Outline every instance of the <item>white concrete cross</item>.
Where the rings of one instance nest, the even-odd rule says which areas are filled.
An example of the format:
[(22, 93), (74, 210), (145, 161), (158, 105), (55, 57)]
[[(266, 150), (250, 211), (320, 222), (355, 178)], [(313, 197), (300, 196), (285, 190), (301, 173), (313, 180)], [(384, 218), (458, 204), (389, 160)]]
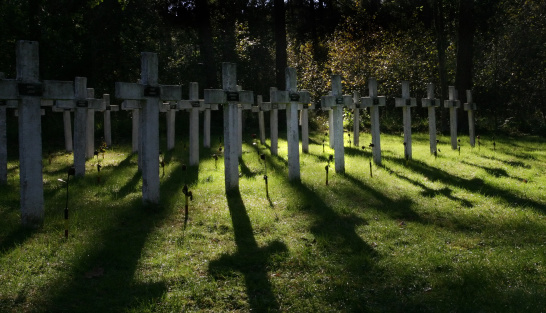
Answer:
[(404, 137), (404, 155), (406, 160), (412, 160), (412, 148), (411, 125), (411, 107), (417, 106), (417, 102), (415, 98), (410, 98), (409, 81), (402, 81), (402, 98), (395, 98), (395, 107), (402, 107), (403, 111)]
[(475, 116), (474, 112), (477, 108), (475, 103), (473, 101), (472, 95), (472, 91), (470, 90), (466, 90), (467, 102), (468, 103), (464, 103), (464, 108), (468, 113), (469, 135), (470, 143), (471, 147), (475, 147)]
[[(252, 110), (252, 106), (254, 105), (254, 102), (250, 103), (240, 103), (238, 106), (237, 112), (238, 116), (238, 151), (239, 157), (242, 157), (242, 148), (243, 126), (243, 111), (246, 110)], [(237, 87), (237, 91), (241, 91), (242, 87), (238, 85)]]
[(344, 145), (343, 114), (343, 107), (350, 107), (353, 101), (351, 95), (343, 95), (342, 92), (341, 75), (331, 75), (331, 89), (332, 87), (331, 95), (321, 97), (321, 106), (324, 108), (330, 108), (333, 113), (333, 129), (330, 129), (330, 136), (333, 132), (335, 157), (335, 169), (336, 173), (341, 173), (345, 172), (344, 149)]
[(270, 127), (271, 147), (270, 145), (271, 155), (278, 156), (278, 110), (286, 110), (286, 102), (281, 101), (287, 101), (287, 99), (279, 99), (279, 96), (278, 91), (276, 87), (270, 87), (270, 102), (271, 106), (270, 113)]
[[(74, 119), (74, 160), (75, 176), (83, 176), (85, 173), (85, 166), (86, 158), (88, 158), (88, 146), (94, 144), (89, 142), (90, 138), (87, 133), (94, 131), (94, 127), (89, 127), (94, 125), (94, 117), (93, 120), (93, 124), (90, 125), (88, 115), (93, 114), (94, 116), (94, 110), (100, 110), (103, 105), (102, 99), (98, 99), (88, 98), (91, 94), (87, 87), (87, 78), (83, 77), (76, 77), (73, 86), (71, 97), (69, 100), (57, 100), (55, 106), (58, 109), (71, 110), (75, 110)], [(91, 153), (91, 157), (93, 157), (93, 153)]]
[(159, 108), (160, 100), (167, 101), (177, 101), (181, 99), (181, 87), (178, 85), (167, 86), (158, 84), (158, 58), (156, 53), (142, 52), (141, 57), (141, 77), (140, 84), (116, 82), (115, 98), (129, 100), (140, 100), (141, 106), (142, 123), (140, 128), (142, 149), (139, 149), (139, 159), (141, 159), (142, 177), (143, 181), (142, 186), (142, 192), (143, 202), (158, 203), (160, 198), (159, 187)]
[(189, 87), (189, 100), (182, 100), (178, 102), (178, 109), (186, 109), (190, 111), (189, 132), (189, 151), (190, 149), (189, 164), (191, 166), (197, 166), (199, 163), (199, 111), (203, 109), (204, 105), (204, 100), (199, 100), (199, 91), (197, 82), (190, 82)]
[(52, 100), (69, 98), (73, 92), (72, 82), (45, 81), (39, 82), (39, 42), (27, 41), (18, 41), (16, 45), (16, 80), (0, 80), (0, 100), (17, 100), (19, 116), (18, 127), (19, 138), (20, 184), (21, 218), (23, 225), (32, 226), (38, 226), (43, 223), (44, 213), (42, 166), (41, 105), (42, 99)]
[(383, 96), (378, 96), (377, 87), (377, 82), (375, 78), (370, 78), (368, 82), (369, 92), (369, 96), (361, 98), (361, 107), (370, 107), (371, 136), (372, 134), (372, 152), (374, 163), (380, 165), (381, 163), (380, 130), (379, 115), (379, 106), (386, 106), (386, 98)]
[(296, 69), (288, 67), (285, 71), (286, 89), (285, 91), (275, 91), (272, 95), (271, 104), (286, 104), (287, 134), (288, 166), (288, 177), (289, 181), (300, 181), (300, 168), (299, 145), (298, 110), (303, 110), (303, 105), (304, 103), (307, 107), (310, 102), (310, 94), (306, 91), (297, 91), (297, 78)]
[[(302, 109), (300, 112), (300, 122), (302, 133), (301, 137), (302, 139), (302, 152), (305, 153), (309, 153), (309, 110), (315, 109), (315, 104), (313, 103), (302, 103)], [(310, 98), (310, 94), (309, 97), (308, 101), (311, 102)]]
[(353, 95), (353, 102), (351, 106), (353, 110), (353, 145), (357, 147), (359, 147), (360, 121), (360, 98), (361, 100), (360, 92), (354, 90)]
[(205, 104), (224, 104), (224, 154), (225, 176), (225, 184), (226, 192), (234, 189), (238, 189), (239, 185), (238, 153), (239, 149), (238, 144), (238, 104), (252, 104), (254, 101), (253, 91), (238, 91), (236, 80), (236, 64), (226, 62), (222, 64), (222, 85), (223, 89), (205, 89), (204, 94)]
[(450, 124), (451, 144), (452, 150), (456, 150), (458, 146), (457, 135), (457, 110), (462, 105), (458, 99), (458, 95), (457, 91), (454, 86), (449, 86), (449, 100), (444, 100), (444, 107), (449, 108), (450, 114)]
[(436, 107), (439, 107), (441, 102), (440, 99), (435, 99), (434, 84), (429, 83), (427, 87), (427, 98), (422, 98), (422, 106), (428, 109), (429, 132), (430, 148), (430, 153), (433, 154), (437, 153), (436, 130), (436, 115), (435, 111)]
[(115, 112), (120, 110), (118, 109), (120, 109), (118, 105), (111, 105), (110, 102), (110, 95), (108, 94), (103, 94), (103, 105), (101, 109), (101, 112), (103, 112), (103, 116), (104, 126), (103, 124), (104, 132), (104, 140), (107, 146), (110, 147), (112, 146), (111, 123), (111, 112)]
[(210, 148), (211, 146), (211, 111), (215, 111), (218, 110), (218, 104), (206, 104), (205, 105), (204, 100), (200, 100), (201, 105), (200, 107), (200, 111), (203, 111), (203, 147), (206, 148)]

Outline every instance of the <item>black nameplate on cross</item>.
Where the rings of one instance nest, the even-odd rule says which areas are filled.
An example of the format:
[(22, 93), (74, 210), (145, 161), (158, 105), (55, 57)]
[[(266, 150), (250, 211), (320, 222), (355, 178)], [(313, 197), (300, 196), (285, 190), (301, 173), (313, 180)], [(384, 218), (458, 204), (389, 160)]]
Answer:
[(79, 107), (87, 107), (88, 105), (88, 101), (86, 100), (80, 100), (76, 101), (76, 106)]
[(377, 98), (373, 98), (373, 105), (379, 105), (379, 99)]
[(239, 101), (239, 93), (237, 92), (231, 92), (227, 91), (226, 94), (227, 97), (227, 101)]
[(160, 87), (158, 86), (151, 86), (147, 85), (149, 86), (145, 86), (144, 91), (144, 96), (147, 97), (160, 97)]
[(42, 96), (43, 91), (42, 86), (42, 84), (38, 83), (19, 83), (18, 85), (18, 89), (19, 95), (24, 96), (34, 96), (39, 97), (37, 96)]
[[(200, 102), (198, 101), (192, 101), (191, 104), (191, 106), (195, 108), (199, 108), (200, 106)], [(235, 99), (234, 101), (236, 101)]]
[(411, 106), (411, 99), (405, 99), (405, 105), (407, 106)]
[(344, 98), (340, 97), (335, 99), (335, 103), (338, 105), (343, 105), (344, 103), (343, 99)]
[(290, 93), (290, 96), (289, 94), (290, 101), (296, 102), (300, 100), (300, 95), (297, 93)]

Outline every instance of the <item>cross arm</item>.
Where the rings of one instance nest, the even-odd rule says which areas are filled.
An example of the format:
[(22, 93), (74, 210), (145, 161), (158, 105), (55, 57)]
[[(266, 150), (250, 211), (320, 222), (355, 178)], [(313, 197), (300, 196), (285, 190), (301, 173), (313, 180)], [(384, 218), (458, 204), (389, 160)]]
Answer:
[(386, 97), (384, 96), (377, 96), (373, 97), (362, 97), (361, 100), (360, 107), (362, 108), (376, 106), (385, 106), (386, 104)]
[(417, 106), (417, 102), (416, 98), (395, 98), (395, 106), (398, 107), (413, 107)]

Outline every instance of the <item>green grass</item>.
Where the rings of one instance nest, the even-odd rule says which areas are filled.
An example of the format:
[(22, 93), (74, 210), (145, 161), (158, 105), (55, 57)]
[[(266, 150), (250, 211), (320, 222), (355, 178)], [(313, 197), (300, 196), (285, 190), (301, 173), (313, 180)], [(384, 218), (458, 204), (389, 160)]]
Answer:
[[(369, 173), (370, 149), (346, 148), (346, 173), (337, 175), (330, 164), (329, 186), (325, 185), (325, 167), (331, 148), (322, 149), (322, 134), (315, 134), (308, 154), (301, 154), (301, 183), (287, 182), (286, 141), (279, 142), (279, 157), (271, 156), (265, 147), (252, 146), (250, 138), (245, 138), (239, 191), (225, 195), (222, 158), (216, 164), (211, 156), (216, 150), (201, 149), (201, 165), (181, 170), (188, 153), (179, 143), (176, 150), (166, 154), (165, 176), (161, 178), (161, 204), (147, 207), (141, 203), (141, 181), (136, 158), (125, 145), (107, 152), (102, 164), (101, 183), (97, 183), (96, 160), (89, 160), (86, 177), (70, 181), (70, 237), (64, 238), (65, 185), (57, 179), (64, 178), (72, 156), (58, 152), (51, 165), (44, 156), (44, 192), (46, 213), (43, 227), (35, 230), (20, 227), (17, 161), (9, 162), (9, 183), (0, 190), (0, 312), (173, 312), (188, 311), (211, 312), (241, 311), (326, 312), (544, 312), (546, 305), (546, 141), (535, 137), (497, 138), (494, 152), (491, 140), (482, 139), (482, 146), (472, 149), (463, 141), (460, 154), (449, 147), (449, 137), (440, 137), (440, 152), (437, 159), (429, 154), (428, 135), (413, 135), (413, 160), (405, 161), (401, 136), (382, 135), (383, 165), (373, 167), (373, 179)], [(265, 196), (263, 163), (259, 163), (258, 150), (266, 153), (270, 198)], [(185, 220), (183, 187), (187, 183), (195, 196)], [(361, 145), (371, 142), (369, 134), (362, 133)]]

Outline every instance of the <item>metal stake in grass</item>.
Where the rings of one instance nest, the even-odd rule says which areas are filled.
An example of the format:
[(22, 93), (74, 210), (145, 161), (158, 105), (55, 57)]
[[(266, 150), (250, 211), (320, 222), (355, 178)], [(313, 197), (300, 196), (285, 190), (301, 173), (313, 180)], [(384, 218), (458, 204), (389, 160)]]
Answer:
[[(370, 177), (373, 178), (372, 166), (372, 162), (370, 158)], [(373, 148), (374, 146), (373, 142), (372, 144), (371, 142), (369, 145), (370, 148)]]
[(213, 154), (213, 157), (215, 161), (215, 169), (217, 169), (218, 154), (217, 156), (217, 154)]
[(101, 182), (101, 178), (100, 173), (102, 167), (99, 162), (98, 164), (97, 162), (97, 173), (98, 171), (97, 179), (97, 183), (100, 183)]
[(160, 152), (160, 165), (162, 169), (162, 177), (166, 176), (165, 175), (165, 163), (164, 158), (161, 150)]
[(457, 140), (458, 144), (458, 151), (460, 157), (461, 148), (460, 141), (460, 139)]
[(185, 220), (184, 227), (185, 229), (188, 220), (189, 206), (189, 200), (193, 201), (193, 196), (192, 191), (190, 191), (187, 185), (188, 184), (185, 184), (182, 190), (185, 196)]
[(404, 147), (404, 151), (406, 163), (406, 165), (408, 165), (409, 157), (407, 145), (407, 142), (403, 142)]
[(266, 193), (266, 197), (269, 198), (268, 189), (268, 180), (267, 171), (267, 167), (265, 159), (265, 154), (261, 154), (260, 157), (261, 160), (263, 160), (264, 166), (264, 177)]
[(326, 185), (328, 185), (328, 181), (329, 165), (331, 161), (332, 163), (333, 159), (333, 155), (329, 155), (328, 162), (329, 163), (325, 166), (326, 174)]
[(67, 180), (65, 181), (61, 179), (57, 179), (60, 181), (64, 183), (66, 183), (66, 200), (64, 212), (65, 227), (65, 231), (64, 232), (65, 238), (68, 238), (68, 215), (69, 217), (68, 209), (69, 189), (69, 182), (70, 176), (74, 176), (75, 174), (75, 169), (76, 168), (72, 167), (68, 169), (68, 173)]

